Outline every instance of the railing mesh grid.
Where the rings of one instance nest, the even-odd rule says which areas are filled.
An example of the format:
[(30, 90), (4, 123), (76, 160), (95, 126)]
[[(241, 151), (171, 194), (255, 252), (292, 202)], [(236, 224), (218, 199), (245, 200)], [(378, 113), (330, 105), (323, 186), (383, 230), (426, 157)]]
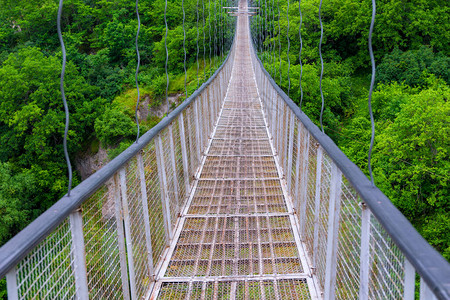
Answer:
[[(88, 284), (91, 298), (102, 298), (117, 299), (122, 292), (122, 284), (120, 274), (120, 259), (118, 243), (117, 224), (115, 209), (115, 205), (114, 192), (108, 193), (108, 186), (103, 186), (87, 201), (81, 207), (83, 218), (83, 223), (87, 270), (88, 274)], [(113, 184), (110, 181), (109, 185)]]
[(141, 184), (139, 174), (137, 159), (133, 158), (129, 163), (126, 169), (126, 175), (128, 211), (130, 220), (131, 246), (132, 259), (134, 260), (134, 270), (136, 278), (136, 293), (138, 297), (142, 297), (145, 295), (151, 276), (148, 263), (145, 231), (144, 229), (145, 223), (149, 221), (144, 219), (144, 215), (142, 201), (141, 202), (142, 197), (140, 185)]
[(369, 290), (369, 297), (374, 298), (395, 299), (402, 298), (404, 293), (403, 286), (404, 282), (404, 256), (399, 250), (374, 216), (372, 214), (370, 221), (370, 244), (371, 272)]
[(344, 178), (342, 185), (341, 212), (340, 213), (340, 228), (338, 244), (338, 249), (337, 284), (337, 298), (346, 299), (358, 298), (359, 288), (360, 283), (359, 279), (360, 271), (360, 256), (361, 234), (361, 202), (356, 193), (349, 183)]
[(18, 284), (17, 288), (21, 299), (72, 298), (75, 296), (75, 287), (74, 274), (71, 266), (72, 244), (70, 226), (69, 220), (67, 219), (60, 225), (30, 253), (22, 260), (16, 268), (16, 271)]
[(152, 253), (152, 258), (155, 264), (162, 258), (163, 251), (168, 242), (165, 236), (163, 211), (163, 207), (161, 199), (161, 189), (158, 177), (158, 173), (156, 161), (156, 153), (154, 140), (142, 151), (143, 155), (145, 174), (145, 179), (148, 199), (149, 223), (151, 237)]

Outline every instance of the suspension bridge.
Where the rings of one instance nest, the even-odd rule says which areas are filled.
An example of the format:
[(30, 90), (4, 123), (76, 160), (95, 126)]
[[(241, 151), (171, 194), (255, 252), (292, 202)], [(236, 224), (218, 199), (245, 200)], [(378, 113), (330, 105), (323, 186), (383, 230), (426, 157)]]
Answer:
[(249, 18), (257, 9), (249, 9), (246, 1), (242, 0), (232, 13), (238, 18), (234, 42), (224, 62), (208, 81), (152, 129), (105, 167), (80, 184), (0, 249), (0, 277), (6, 276), (9, 299), (358, 299), (450, 299), (450, 265), (417, 232), (387, 198), (287, 96), (275, 83), (264, 69), (254, 49), (250, 32)]

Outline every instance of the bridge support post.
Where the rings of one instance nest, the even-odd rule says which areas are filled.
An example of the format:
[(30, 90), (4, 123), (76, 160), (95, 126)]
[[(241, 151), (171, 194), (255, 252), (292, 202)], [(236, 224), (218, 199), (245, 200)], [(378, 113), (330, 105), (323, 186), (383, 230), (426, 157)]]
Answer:
[(155, 141), (155, 146), (157, 161), (158, 174), (160, 183), (161, 197), (163, 215), (166, 240), (166, 244), (169, 245), (173, 237), (173, 233), (172, 229), (170, 209), (170, 202), (167, 187), (168, 184), (165, 169), (164, 155), (163, 155), (161, 134), (158, 134)]
[(203, 102), (203, 116), (206, 127), (203, 144), (204, 142), (204, 148), (208, 144), (209, 134), (212, 132), (213, 124), (212, 112), (210, 110), (210, 102), (215, 100), (216, 92), (213, 81), (209, 88), (210, 90)]
[(137, 163), (139, 171), (140, 184), (141, 192), (141, 202), (144, 219), (144, 224), (145, 234), (147, 253), (147, 263), (152, 281), (155, 281), (155, 277), (153, 257), (151, 238), (150, 220), (148, 204), (148, 198), (145, 178), (145, 174), (143, 158), (141, 152), (137, 156)]
[[(269, 95), (271, 94), (267, 94), (265, 98), (262, 98), (260, 97), (262, 108), (265, 115), (268, 116), (268, 106), (271, 102), (271, 97)], [(258, 82), (256, 78), (257, 77), (255, 74), (255, 80), (256, 86)], [(268, 91), (269, 93), (272, 91)]]
[(134, 269), (133, 247), (131, 231), (131, 225), (128, 204), (126, 176), (125, 167), (119, 171), (120, 183), (120, 187), (122, 203), (123, 213), (123, 217), (125, 228), (127, 259), (128, 257), (128, 266), (130, 286), (131, 299), (137, 299), (136, 292), (135, 267)]
[[(217, 110), (219, 100), (222, 95), (222, 90), (221, 83), (222, 85), (221, 73), (219, 73), (213, 83), (217, 88), (217, 91), (216, 98), (213, 99), (213, 101), (210, 101), (211, 119), (212, 128), (214, 128), (215, 122), (216, 118), (217, 120), (217, 116), (218, 108)], [(210, 135), (212, 132), (211, 130)]]
[(193, 135), (196, 133), (192, 133), (192, 128), (194, 128), (192, 124), (191, 115), (192, 117), (193, 106), (196, 104), (191, 104), (191, 106), (186, 109), (186, 113), (187, 129), (187, 135), (189, 142), (189, 156), (191, 163), (191, 167), (195, 168), (194, 167), (194, 163), (197, 157), (196, 151), (194, 151), (194, 147), (193, 143), (194, 137)]
[(204, 122), (203, 147), (204, 150), (208, 142), (209, 137), (209, 133), (211, 133), (213, 124), (212, 123), (212, 116), (210, 113), (209, 102), (214, 100), (215, 94), (215, 90), (213, 84), (212, 82), (209, 88), (209, 92), (208, 92), (203, 100), (203, 104), (202, 106), (203, 112), (201, 120), (205, 121)]
[(326, 262), (324, 299), (331, 300), (335, 300), (336, 270), (337, 272), (337, 253), (338, 247), (339, 227), (340, 211), (341, 193), (342, 173), (333, 162), (332, 167), (330, 194), (329, 206), (328, 229), (327, 239)]
[[(173, 174), (174, 199), (177, 212), (181, 211), (179, 187), (178, 183), (176, 165), (176, 160), (174, 143), (173, 134), (173, 126), (171, 123), (168, 127), (169, 141), (170, 153), (170, 157)], [(145, 184), (145, 179), (143, 183)]]
[(89, 292), (87, 280), (86, 255), (84, 244), (83, 227), (83, 222), (82, 218), (81, 207), (75, 211), (71, 213), (69, 217), (71, 234), (72, 238), (73, 262), (73, 268), (75, 279), (76, 295), (77, 299), (89, 299)]
[(14, 267), (6, 274), (7, 288), (7, 290), (8, 300), (15, 300), (19, 299), (18, 294), (17, 274), (16, 267)]
[(218, 109), (215, 109), (214, 111), (214, 115), (213, 113), (214, 118), (212, 123), (214, 125), (216, 118), (217, 120), (218, 112), (220, 110), (218, 110), (220, 99), (223, 99), (224, 95), (223, 94), (223, 90), (225, 86), (223, 81), (223, 74), (221, 71), (218, 75), (218, 77), (215, 81), (215, 86), (217, 86), (217, 90), (218, 90), (217, 96), (214, 100), (214, 107)]
[[(297, 216), (299, 219), (299, 223), (301, 223), (300, 219), (301, 217), (299, 213), (300, 213), (300, 204), (301, 202), (299, 198), (302, 195), (299, 191), (300, 182), (299, 182), (301, 178), (299, 173), (300, 171), (300, 163), (303, 159), (301, 151), (302, 139), (301, 121), (298, 121), (297, 130), (298, 128), (297, 135), (297, 149), (296, 158), (295, 175), (296, 173), (294, 184), (294, 194), (293, 192), (294, 198), (294, 206), (298, 214)], [(302, 229), (300, 226), (300, 236), (302, 236)]]
[(283, 151), (283, 160), (282, 164), (284, 171), (284, 176), (287, 181), (288, 173), (288, 156), (287, 158), (288, 153), (288, 149), (289, 143), (288, 139), (290, 135), (291, 134), (286, 134), (290, 131), (288, 131), (290, 124), (290, 109), (288, 112), (287, 107), (283, 102), (283, 112), (282, 125), (280, 133), (284, 138), (282, 146), (280, 149)]
[(186, 145), (186, 143), (184, 121), (183, 113), (180, 113), (178, 121), (179, 123), (179, 128), (180, 138), (181, 150), (183, 167), (183, 171), (185, 186), (186, 194), (188, 195), (190, 194), (189, 173), (188, 161)]
[[(287, 175), (286, 177), (288, 189), (290, 194), (292, 195), (292, 189), (291, 191), (292, 183), (292, 172), (293, 158), (294, 136), (295, 118), (295, 114), (291, 113), (289, 129), (289, 151), (287, 159), (288, 160), (287, 165), (287, 169), (286, 171)], [(297, 154), (296, 159), (297, 161), (299, 158)], [(297, 180), (298, 178), (298, 174), (296, 174)]]
[(202, 153), (204, 148), (205, 142), (208, 138), (208, 136), (203, 134), (206, 132), (210, 132), (210, 126), (208, 110), (208, 105), (207, 105), (209, 101), (213, 96), (212, 96), (214, 92), (211, 87), (212, 86), (208, 86), (200, 98), (201, 100), (199, 104), (200, 106), (199, 114), (202, 131), (201, 135), (202, 137)]
[[(216, 115), (216, 111), (215, 107), (216, 107), (217, 100), (219, 97), (219, 93), (218, 93), (212, 98), (214, 99), (209, 99), (208, 103), (210, 112), (209, 111), (208, 117), (210, 118), (209, 125), (210, 123), (209, 132), (209, 137), (212, 138), (212, 136), (211, 136), (215, 123)], [(215, 85), (218, 83), (216, 82), (212, 84)], [(217, 78), (216, 80), (218, 80)]]
[[(304, 233), (306, 221), (306, 216), (307, 196), (308, 176), (309, 154), (310, 138), (309, 133), (305, 128), (303, 131), (303, 139), (299, 139), (304, 141), (304, 145), (302, 156), (303, 164), (302, 164), (300, 194), (300, 203), (298, 204), (300, 207), (300, 217), (299, 215), (300, 220), (299, 224), (300, 228), (300, 233), (301, 237), (305, 237)], [(299, 138), (301, 131), (303, 130), (299, 130)], [(299, 190), (296, 188), (296, 192)]]
[(197, 157), (198, 165), (200, 165), (201, 159), (201, 153), (202, 149), (201, 142), (201, 131), (200, 126), (201, 122), (199, 122), (198, 103), (201, 99), (202, 95), (199, 95), (194, 101), (193, 105), (194, 109), (194, 117), (195, 127), (196, 139), (196, 143)]
[(277, 152), (279, 156), (279, 162), (281, 166), (282, 164), (281, 158), (281, 153), (282, 145), (281, 147), (282, 127), (282, 98), (281, 100), (277, 94), (277, 104), (276, 115), (277, 119), (276, 136), (276, 140), (277, 140), (276, 144)]
[(277, 99), (278, 101), (277, 95), (275, 90), (273, 90), (273, 93), (271, 97), (269, 95), (268, 97), (268, 101), (270, 98), (271, 104), (271, 113), (270, 111), (271, 117), (270, 124), (272, 136), (274, 144), (275, 146), (277, 135), (276, 137), (277, 120), (277, 116), (276, 118), (277, 112), (277, 106), (278, 104)]
[(420, 279), (420, 300), (437, 300), (436, 296), (434, 294), (429, 287), (422, 277)]
[[(298, 119), (297, 124), (297, 148), (296, 159), (295, 172), (296, 176), (294, 182), (294, 207), (295, 207), (297, 212), (301, 211), (300, 210), (300, 204), (301, 202), (299, 198), (300, 197), (302, 196), (301, 192), (298, 190), (302, 187), (300, 187), (300, 182), (303, 178), (303, 174), (301, 175), (299, 174), (301, 170), (300, 169), (300, 162), (304, 160), (303, 154), (301, 151), (301, 147), (304, 141), (302, 139), (302, 126), (300, 121)], [(300, 218), (300, 215), (297, 216)]]
[(405, 272), (404, 287), (404, 299), (407, 300), (414, 300), (415, 298), (415, 270), (411, 263), (409, 262), (407, 258), (405, 258), (405, 264), (404, 268)]
[(369, 285), (370, 263), (370, 222), (371, 214), (370, 210), (365, 203), (362, 203), (361, 227), (360, 266), (360, 279), (359, 300), (367, 300), (369, 296)]
[(125, 240), (125, 236), (123, 222), (123, 218), (121, 198), (120, 194), (121, 192), (119, 175), (116, 173), (114, 176), (115, 196), (115, 214), (117, 226), (119, 256), (121, 274), (122, 288), (124, 300), (130, 300), (130, 294), (128, 276), (128, 272), (126, 259), (127, 257), (126, 253)]
[(208, 131), (208, 126), (207, 117), (205, 113), (204, 104), (204, 102), (208, 101), (210, 91), (207, 87), (206, 90), (200, 95), (198, 103), (198, 113), (197, 117), (199, 121), (200, 127), (200, 142), (201, 140), (200, 147), (201, 152), (200, 154), (200, 158), (204, 149), (205, 139), (206, 138), (204, 134), (204, 132)]
[(313, 244), (313, 257), (312, 264), (315, 272), (316, 272), (317, 264), (318, 241), (319, 235), (319, 222), (320, 212), (321, 190), (322, 156), (322, 148), (319, 146), (317, 150), (316, 178), (315, 195), (314, 223)]

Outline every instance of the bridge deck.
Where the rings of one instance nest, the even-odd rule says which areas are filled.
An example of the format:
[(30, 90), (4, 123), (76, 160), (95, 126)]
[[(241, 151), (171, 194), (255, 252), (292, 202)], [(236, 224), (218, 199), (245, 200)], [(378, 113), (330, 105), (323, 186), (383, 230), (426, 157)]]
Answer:
[(169, 258), (162, 270), (164, 276), (157, 281), (153, 295), (160, 299), (310, 299), (316, 297), (312, 284), (289, 199), (286, 192), (262, 108), (254, 75), (250, 54), (247, 17), (240, 15), (238, 24), (236, 53), (232, 76), (218, 121), (214, 130), (188, 205), (182, 215), (180, 224), (169, 253)]

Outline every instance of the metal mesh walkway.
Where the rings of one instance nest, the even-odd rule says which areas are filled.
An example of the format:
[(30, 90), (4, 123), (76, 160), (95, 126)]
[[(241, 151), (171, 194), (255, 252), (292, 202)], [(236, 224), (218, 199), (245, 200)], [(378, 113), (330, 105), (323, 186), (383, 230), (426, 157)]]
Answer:
[(247, 17), (241, 16), (238, 22), (235, 61), (226, 97), (204, 158), (188, 204), (182, 215), (180, 224), (169, 253), (169, 258), (163, 267), (164, 277), (159, 279), (153, 294), (160, 299), (310, 299), (315, 297), (308, 287), (311, 281), (295, 223), (292, 207), (287, 199), (275, 153), (268, 131), (255, 79), (250, 55)]

